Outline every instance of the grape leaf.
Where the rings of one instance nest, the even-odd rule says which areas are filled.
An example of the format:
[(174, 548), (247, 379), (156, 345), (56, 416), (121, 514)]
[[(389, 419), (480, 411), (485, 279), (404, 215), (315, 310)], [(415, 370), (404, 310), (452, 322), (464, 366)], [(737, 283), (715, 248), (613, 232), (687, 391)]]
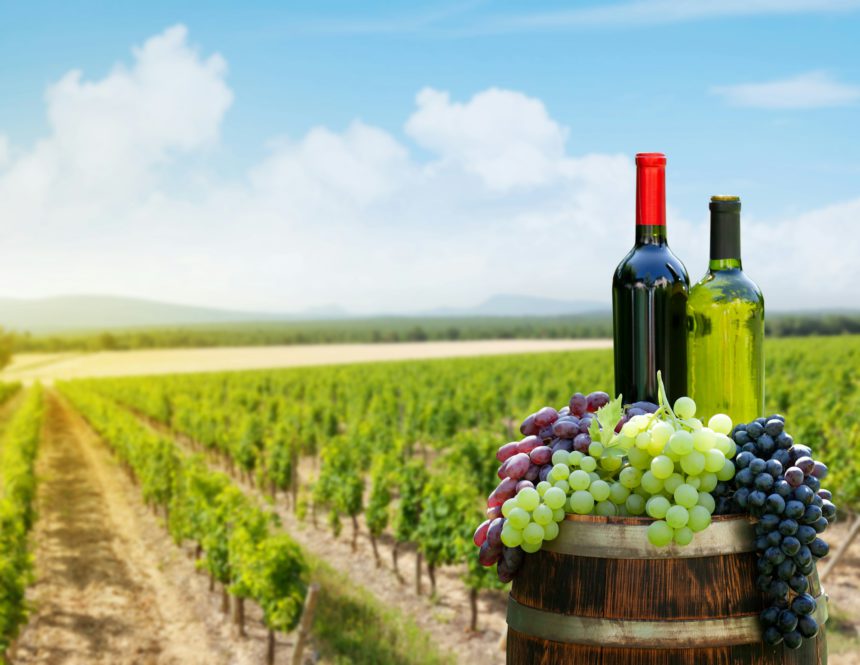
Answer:
[(596, 412), (589, 428), (589, 433), (592, 441), (599, 441), (605, 446), (609, 446), (614, 435), (615, 428), (623, 413), (622, 396), (618, 395), (615, 399), (610, 401)]

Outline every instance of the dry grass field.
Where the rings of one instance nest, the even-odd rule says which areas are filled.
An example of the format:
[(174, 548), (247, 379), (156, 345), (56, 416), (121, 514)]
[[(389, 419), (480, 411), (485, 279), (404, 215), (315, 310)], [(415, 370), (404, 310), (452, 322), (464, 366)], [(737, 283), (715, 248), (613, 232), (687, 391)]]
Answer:
[(0, 374), (1, 381), (20, 381), (26, 384), (36, 381), (47, 383), (57, 380), (91, 377), (167, 374), (172, 373), (262, 369), (379, 361), (498, 355), (519, 353), (611, 348), (611, 340), (570, 339), (566, 340), (493, 340), (380, 344), (350, 344), (249, 347), (233, 347), (96, 352), (92, 353), (46, 353), (18, 354)]

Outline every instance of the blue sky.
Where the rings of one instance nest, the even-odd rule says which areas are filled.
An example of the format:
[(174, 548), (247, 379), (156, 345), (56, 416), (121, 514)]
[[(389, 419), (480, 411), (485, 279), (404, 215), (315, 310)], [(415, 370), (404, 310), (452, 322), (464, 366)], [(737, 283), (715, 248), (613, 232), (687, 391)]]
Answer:
[[(393, 140), (416, 169), (456, 162), (468, 173), (477, 146), (466, 157), (456, 149), (465, 139), (450, 128), (406, 129), (423, 88), (448, 93), (448, 106), (464, 105), (494, 87), (520, 96), (499, 101), (537, 100), (564, 138), (539, 140), (541, 151), (563, 148), (565, 157), (633, 155), (637, 151), (664, 150), (669, 156), (668, 192), (681, 229), (701, 234), (710, 193), (740, 193), (746, 213), (762, 225), (752, 238), (768, 241), (767, 227), (780, 234), (784, 220), (796, 220), (860, 200), (860, 1), (762, 0), (683, 3), (641, 0), (605, 3), (356, 3), (340, 2), (262, 3), (189, 2), (105, 3), (0, 3), (0, 136), (5, 136), (6, 170), (10, 172), (44, 139), (62, 142), (46, 94), (72, 70), (80, 70), (81, 86), (105, 80), (118, 64), (133, 72), (136, 61), (132, 51), (176, 24), (186, 29), (181, 46), (203, 61), (217, 53), (225, 66), (216, 76), (230, 92), (210, 131), (190, 148), (166, 141), (163, 152), (128, 177), (147, 178), (149, 188), (118, 204), (126, 221), (112, 229), (117, 246), (97, 243), (101, 252), (130, 251), (122, 244), (144, 227), (141, 197), (165, 196), (181, 207), (248, 184), (282, 144), (299, 147), (317, 128), (342, 138), (356, 120)], [(374, 269), (359, 262), (311, 289), (279, 290), (268, 285), (299, 280), (302, 272), (279, 272), (277, 255), (251, 269), (252, 259), (234, 261), (220, 285), (195, 286), (195, 279), (230, 243), (189, 258), (172, 251), (164, 254), (180, 282), (111, 279), (108, 291), (239, 306), (291, 309), (333, 302), (367, 311), (474, 302), (497, 290), (564, 295), (563, 271), (535, 281), (489, 256), (478, 262), (487, 272), (463, 269), (467, 256), (443, 256), (437, 270), (457, 274), (435, 286), (394, 262), (361, 284), (362, 292), (343, 288), (350, 275)], [(344, 223), (412, 224), (413, 234), (400, 240), (406, 245), (451, 233), (454, 242), (471, 242), (493, 230), (493, 216), (522, 220), (531, 200), (564, 202), (563, 182), (490, 182), (486, 197), (453, 196), (458, 211), (437, 209), (438, 225), (396, 202), (355, 215), (342, 211)], [(54, 290), (103, 290), (104, 274), (87, 266), (58, 288), (44, 267), (61, 260), (99, 262), (69, 242), (40, 256), (41, 272), (21, 288), (21, 295), (44, 295)], [(272, 241), (304, 248), (337, 243), (338, 229), (327, 229), (320, 210), (310, 208), (296, 226), (261, 232)], [(76, 222), (91, 230), (110, 224), (103, 207), (88, 220), (63, 212), (80, 207), (62, 199), (38, 225), (73, 232)], [(778, 307), (815, 305), (814, 288), (798, 302), (778, 273), (770, 272)], [(487, 225), (458, 240), (459, 218), (470, 210)], [(696, 255), (687, 262), (693, 277), (702, 271), (701, 237), (679, 241)], [(626, 242), (613, 247), (598, 232), (584, 244), (600, 244), (607, 261), (624, 253)], [(432, 188), (403, 189), (402, 196), (434, 198), (445, 189), (438, 181)], [(546, 208), (537, 226), (553, 237), (546, 225), (564, 211)], [(619, 183), (619, 197), (630, 196), (629, 183)], [(153, 242), (151, 255), (162, 256), (162, 247)], [(452, 172), (441, 182), (463, 182)], [(64, 131), (78, 121), (69, 114)], [(815, 258), (828, 257), (829, 243)], [(596, 277), (588, 290), (603, 288)], [(505, 131), (488, 138), (506, 141)], [(503, 225), (515, 243), (518, 233)], [(350, 248), (342, 247), (339, 265)]]

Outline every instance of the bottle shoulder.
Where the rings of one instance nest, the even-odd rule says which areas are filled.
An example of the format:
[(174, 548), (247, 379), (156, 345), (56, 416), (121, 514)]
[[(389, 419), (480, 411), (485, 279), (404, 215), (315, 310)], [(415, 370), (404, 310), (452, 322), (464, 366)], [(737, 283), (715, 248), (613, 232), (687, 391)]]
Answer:
[(650, 245), (634, 246), (625, 256), (618, 265), (614, 274), (614, 283), (618, 284), (634, 282), (654, 282), (665, 280), (673, 283), (682, 282), (689, 288), (690, 282), (686, 268), (681, 260), (665, 245)]
[(708, 271), (690, 290), (690, 305), (695, 306), (698, 302), (703, 304), (731, 300), (738, 300), (758, 304), (764, 307), (764, 298), (761, 290), (755, 282), (740, 269)]

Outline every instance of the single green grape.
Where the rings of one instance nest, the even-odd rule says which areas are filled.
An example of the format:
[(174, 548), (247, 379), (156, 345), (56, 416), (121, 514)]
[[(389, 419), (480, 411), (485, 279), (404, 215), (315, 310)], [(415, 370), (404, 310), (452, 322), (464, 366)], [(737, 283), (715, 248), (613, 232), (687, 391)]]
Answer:
[(665, 516), (666, 523), (674, 529), (679, 529), (687, 525), (689, 518), (689, 513), (687, 509), (680, 505), (676, 505), (669, 508)]
[(642, 515), (645, 511), (645, 499), (639, 495), (635, 494), (631, 494), (625, 501), (625, 506), (629, 514), (637, 516)]
[(715, 432), (709, 428), (703, 428), (696, 431), (692, 434), (694, 449), (700, 452), (705, 452), (714, 447), (716, 440)]
[(569, 452), (562, 450), (558, 450), (553, 453), (552, 458), (552, 465), (563, 464), (569, 464)]
[[(684, 472), (689, 475), (697, 476), (703, 472), (707, 467), (707, 455), (714, 452), (722, 456), (722, 452), (710, 450), (705, 454), (697, 450), (693, 450), (681, 458), (680, 465)], [(711, 468), (706, 470), (712, 471)]]
[(565, 480), (559, 480), (554, 483), (553, 486), (554, 487), (561, 490), (566, 496), (570, 489), (569, 481)]
[(619, 482), (626, 488), (632, 489), (640, 485), (643, 473), (640, 470), (631, 466), (622, 469), (619, 475)]
[(501, 540), (504, 545), (508, 547), (516, 547), (522, 544), (523, 540), (522, 535), (522, 531), (513, 527), (508, 519), (501, 532)]
[(701, 492), (708, 493), (713, 491), (719, 481), (715, 473), (705, 472), (699, 476), (700, 481), (700, 485), (697, 489)]
[(534, 522), (542, 526), (546, 525), (553, 520), (553, 511), (547, 504), (541, 504), (535, 508), (532, 514), (532, 518)]
[(668, 444), (669, 448), (676, 454), (682, 456), (686, 455), (692, 451), (694, 446), (693, 435), (684, 430), (677, 430), (670, 438)]
[(516, 498), (512, 498), (505, 501), (502, 505), (501, 512), (504, 517), (509, 517), (511, 511), (518, 506)]
[(659, 520), (649, 525), (647, 532), (647, 536), (650, 543), (656, 547), (662, 547), (668, 545), (672, 540), (674, 536), (674, 531), (665, 521)]
[(534, 488), (526, 487), (516, 495), (517, 505), (524, 510), (530, 512), (536, 509), (540, 502), (540, 496)]
[(570, 509), (573, 512), (581, 515), (590, 514), (594, 507), (595, 503), (594, 499), (590, 492), (583, 490), (576, 490), (571, 496), (569, 500)]
[(565, 519), (566, 513), (563, 507), (553, 511), (553, 520), (557, 522), (561, 522)]
[(563, 507), (566, 500), (566, 494), (561, 489), (554, 487), (550, 487), (546, 492), (543, 497), (544, 502), (552, 511)]
[(678, 417), (682, 419), (690, 419), (694, 417), (696, 412), (696, 405), (693, 399), (685, 396), (677, 399), (675, 402), (673, 410)]
[(692, 542), (694, 534), (690, 528), (686, 526), (675, 530), (674, 535), (674, 541), (677, 545), (681, 546), (685, 546)]
[(687, 484), (681, 484), (674, 492), (674, 499), (677, 504), (686, 508), (691, 508), (697, 504), (699, 491)]
[(737, 444), (733, 440), (729, 439), (728, 447), (728, 451), (721, 447), (718, 447), (724, 454), (727, 459), (733, 459), (737, 452)]
[(584, 457), (583, 453), (579, 451), (571, 451), (568, 455), (568, 466), (571, 467), (580, 465), (581, 461)]
[(591, 472), (596, 470), (597, 466), (597, 462), (594, 458), (589, 456), (584, 456), (581, 461), (579, 465), (582, 470), (587, 472)]
[(715, 414), (708, 420), (708, 427), (715, 432), (725, 435), (728, 435), (731, 431), (733, 427), (732, 419), (727, 414)]
[(591, 482), (589, 490), (596, 502), (601, 502), (607, 500), (610, 494), (610, 488), (609, 484), (602, 480)]
[(725, 482), (731, 480), (735, 475), (735, 465), (731, 460), (727, 459), (723, 467), (720, 471), (716, 472), (717, 480)]
[(632, 420), (627, 422), (622, 426), (621, 430), (621, 434), (632, 439), (636, 437), (641, 431), (641, 426), (637, 423)]
[(521, 545), (524, 552), (529, 553), (535, 553), (541, 549), (542, 545), (542, 539), (534, 543), (529, 543), (524, 540)]
[(706, 507), (699, 505), (694, 505), (689, 512), (689, 520), (688, 525), (695, 533), (703, 530), (711, 523), (711, 514)]
[(562, 464), (560, 463), (553, 466), (550, 472), (553, 476), (555, 480), (566, 480), (570, 474), (570, 470), (567, 464)]
[(588, 449), (588, 454), (592, 457), (596, 458), (600, 458), (604, 451), (604, 446), (599, 442), (595, 441), (590, 443)]
[(643, 450), (647, 450), (652, 440), (651, 432), (646, 430), (641, 432), (636, 436), (634, 445), (638, 449)]
[(691, 486), (696, 489), (699, 490), (701, 483), (701, 476), (686, 476), (683, 482)]
[(662, 449), (662, 448), (668, 441), (671, 435), (676, 431), (670, 423), (663, 421), (656, 421), (650, 430), (652, 441)]
[(669, 500), (662, 496), (654, 496), (646, 502), (645, 509), (646, 513), (651, 517), (655, 519), (661, 519), (664, 517), (671, 506)]
[(555, 521), (551, 521), (543, 525), (544, 535), (544, 540), (550, 541), (555, 539), (558, 535), (560, 530), (559, 525)]
[(671, 459), (663, 455), (659, 455), (652, 460), (650, 469), (654, 476), (659, 479), (664, 480), (670, 476), (674, 469), (674, 464)]
[(651, 455), (645, 450), (641, 450), (637, 448), (632, 448), (628, 453), (628, 459), (630, 466), (637, 470), (644, 471), (650, 469)]
[(736, 446), (732, 440), (727, 436), (723, 434), (716, 434), (715, 437), (714, 448), (720, 451), (728, 458), (734, 457), (733, 449), (736, 450)]
[(703, 507), (707, 510), (709, 514), (713, 514), (715, 507), (715, 500), (713, 496), (707, 492), (700, 492), (698, 498), (697, 504)]
[(677, 488), (684, 483), (684, 478), (681, 474), (677, 473), (672, 473), (664, 482), (664, 490), (670, 494), (673, 494)]
[(664, 484), (663, 480), (656, 477), (652, 471), (649, 470), (643, 473), (640, 485), (649, 495), (657, 495), (663, 488)]
[(705, 453), (705, 462), (704, 467), (706, 471), (713, 473), (720, 471), (724, 467), (726, 460), (726, 455), (718, 449), (714, 448)]
[(579, 469), (570, 474), (568, 481), (570, 488), (575, 491), (588, 489), (588, 488), (591, 483), (591, 479), (589, 475), (586, 471)]
[(536, 489), (541, 497), (544, 497), (548, 489), (552, 488), (552, 484), (546, 481), (542, 481), (537, 484)]
[(667, 443), (658, 441), (653, 435), (652, 438), (647, 448), (647, 452), (651, 457), (655, 457), (659, 455), (666, 449)]
[(630, 494), (630, 489), (626, 487), (621, 483), (616, 481), (610, 485), (609, 499), (613, 503), (617, 505), (625, 504), (626, 500)]
[(609, 501), (599, 501), (595, 506), (595, 514), (602, 516), (616, 516), (618, 511), (615, 505)]
[(517, 530), (522, 530), (527, 526), (531, 519), (529, 513), (519, 507), (517, 507), (510, 511), (510, 514), (507, 518), (507, 523)]
[(601, 468), (611, 472), (618, 470), (623, 464), (623, 460), (621, 457), (614, 455), (606, 455), (601, 458), (600, 462)]
[(523, 529), (523, 541), (530, 544), (541, 543), (544, 537), (544, 531), (542, 525), (532, 522)]

